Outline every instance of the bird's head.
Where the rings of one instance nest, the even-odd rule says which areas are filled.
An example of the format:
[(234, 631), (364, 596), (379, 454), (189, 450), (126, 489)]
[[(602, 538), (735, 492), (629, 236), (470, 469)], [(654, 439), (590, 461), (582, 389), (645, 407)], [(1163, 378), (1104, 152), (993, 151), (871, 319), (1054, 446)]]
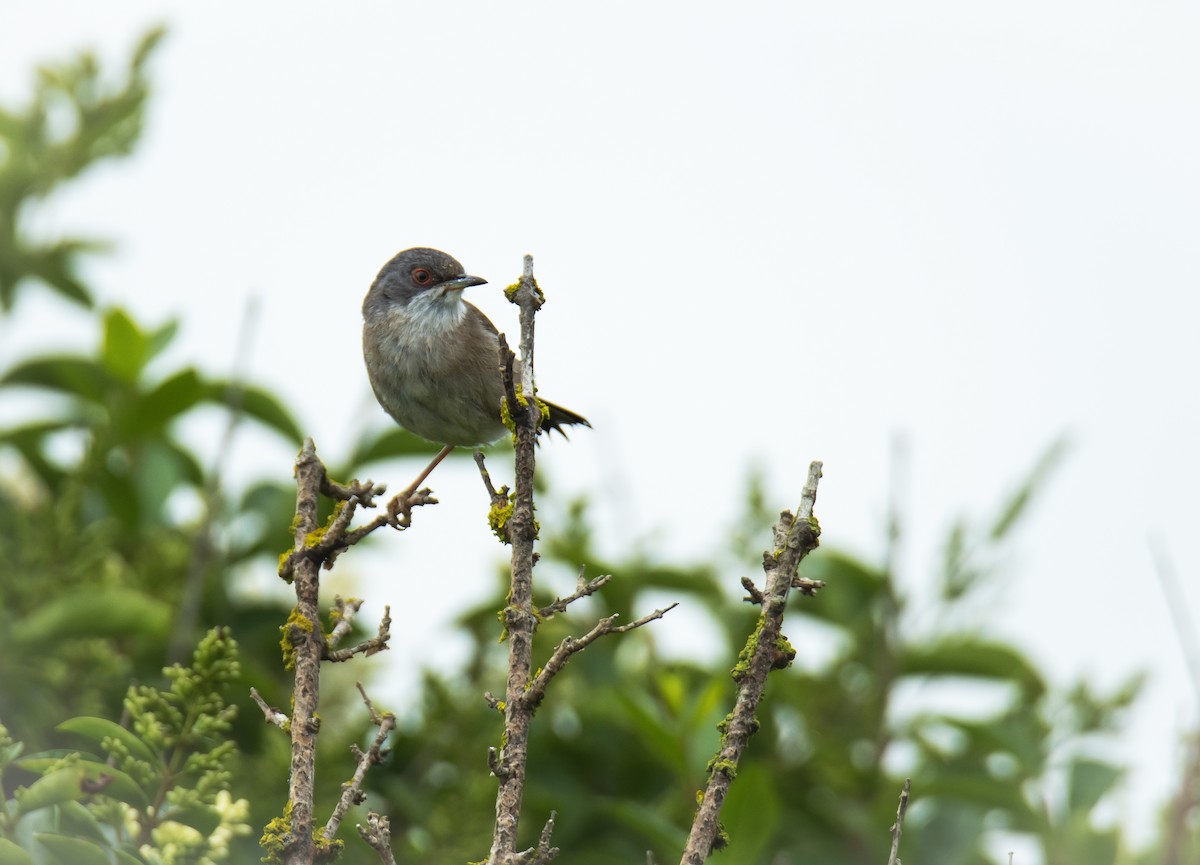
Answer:
[(485, 284), (488, 280), (466, 274), (462, 265), (453, 257), (436, 249), (420, 247), (405, 250), (397, 254), (381, 269), (364, 301), (364, 316), (374, 311), (381, 312), (394, 305), (405, 308), (417, 298), (421, 298), (423, 306), (443, 305), (447, 307), (457, 307), (461, 301), (461, 291), (468, 287)]

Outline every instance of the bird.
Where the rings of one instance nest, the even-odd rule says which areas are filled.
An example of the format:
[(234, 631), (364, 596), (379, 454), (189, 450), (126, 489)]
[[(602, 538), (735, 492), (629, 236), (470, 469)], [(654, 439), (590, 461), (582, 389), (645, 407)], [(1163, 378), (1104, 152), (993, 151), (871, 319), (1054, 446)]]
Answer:
[[(381, 407), (403, 428), (444, 448), (400, 498), (408, 498), (454, 447), (480, 447), (498, 440), (506, 431), (500, 409), (504, 393), (499, 352), (499, 331), (483, 312), (462, 298), (464, 289), (486, 284), (488, 280), (467, 274), (458, 260), (444, 252), (423, 246), (400, 251), (383, 266), (363, 300), (363, 355), (372, 389)], [(543, 400), (550, 413), (541, 426), (565, 434), (563, 426), (592, 426), (582, 415)], [(520, 360), (516, 361), (514, 375), (520, 379)]]

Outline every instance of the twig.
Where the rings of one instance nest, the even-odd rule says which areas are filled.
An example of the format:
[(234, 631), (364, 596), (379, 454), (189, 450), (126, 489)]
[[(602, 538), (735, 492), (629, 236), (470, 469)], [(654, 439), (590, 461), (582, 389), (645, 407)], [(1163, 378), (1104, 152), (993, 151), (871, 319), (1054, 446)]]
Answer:
[(898, 853), (903, 824), (908, 804), (911, 785), (911, 779), (906, 778), (899, 800), (896, 821), (891, 827), (892, 841), (888, 865), (901, 865)]
[[(280, 560), (279, 573), (281, 578), (291, 581), (298, 561), (305, 558), (329, 570), (339, 554), (360, 541), (373, 531), (388, 524), (388, 516), (382, 515), (355, 530), (348, 529), (358, 507), (375, 507), (375, 498), (384, 494), (386, 487), (369, 481), (340, 484), (329, 478), (325, 466), (317, 456), (312, 438), (306, 440), (296, 463), (298, 494), (301, 481), (301, 467), (305, 472), (305, 482), (310, 488), (304, 493), (313, 503), (310, 527), (300, 534), (298, 525), (293, 550)], [(339, 503), (327, 525), (322, 527), (317, 526), (317, 502), (321, 493)], [(409, 505), (435, 504), (436, 500), (419, 492), (409, 499)]]
[(544, 825), (537, 846), (518, 854), (515, 861), (521, 865), (543, 865), (557, 857), (560, 848), (551, 846), (550, 842), (556, 819), (556, 812), (551, 811), (550, 817)]
[(343, 638), (348, 634), (352, 628), (354, 618), (363, 603), (361, 599), (353, 598), (345, 600), (339, 595), (335, 595), (331, 618), (337, 622), (327, 636), (327, 645), (331, 647), (338, 645)]
[(372, 721), (380, 728), (369, 750), (363, 753), (355, 744), (352, 748), (357, 760), (356, 770), (350, 781), (343, 784), (343, 791), (323, 831), (326, 840), (332, 842), (345, 815), (352, 805), (361, 804), (367, 796), (361, 789), (363, 781), (370, 766), (382, 763), (385, 755), (382, 749), (387, 737), (395, 726), (395, 716), (392, 712), (379, 713), (368, 697), (361, 683), (355, 683), (370, 714)]
[(390, 848), (390, 825), (387, 818), (371, 810), (368, 815), (366, 828), (361, 824), (356, 824), (356, 828), (360, 835), (368, 845), (375, 849), (381, 861), (386, 865), (395, 865), (395, 860)]
[(582, 651), (602, 636), (627, 632), (660, 618), (679, 604), (673, 603), (624, 626), (615, 626), (617, 614), (601, 619), (587, 634), (579, 638), (565, 637), (521, 697), (534, 710), (540, 705), (550, 681), (560, 672), (572, 656)]
[(263, 712), (266, 722), (274, 725), (282, 729), (286, 729), (289, 722), (287, 715), (266, 703), (255, 687), (251, 687), (250, 691), (250, 695)]
[(796, 654), (780, 631), (789, 593), (793, 588), (817, 590), (820, 581), (799, 581), (795, 575), (801, 560), (818, 545), (820, 529), (813, 515), (822, 464), (816, 460), (810, 464), (807, 482), (803, 489), (797, 517), (785, 510), (773, 528), (775, 549), (764, 553), (763, 566), (766, 578), (758, 624), (741, 653), (733, 674), (738, 686), (734, 710), (720, 725), (722, 735), (721, 746), (709, 766), (709, 779), (699, 804), (681, 861), (682, 865), (701, 865), (715, 849), (720, 834), (719, 815), (742, 753), (758, 724), (755, 714), (769, 672), (789, 665)]
[(362, 641), (350, 647), (334, 650), (327, 648), (324, 658), (332, 662), (338, 663), (346, 661), (358, 654), (362, 654), (367, 657), (388, 649), (388, 642), (390, 638), (390, 629), (391, 621), (390, 606), (385, 606), (385, 610), (378, 627), (377, 635)]
[(556, 598), (554, 602), (538, 610), (539, 618), (545, 620), (560, 612), (564, 612), (570, 604), (582, 598), (592, 595), (609, 582), (613, 578), (611, 574), (600, 575), (590, 581), (585, 580), (586, 566), (581, 566), (577, 579), (576, 591), (566, 598)]

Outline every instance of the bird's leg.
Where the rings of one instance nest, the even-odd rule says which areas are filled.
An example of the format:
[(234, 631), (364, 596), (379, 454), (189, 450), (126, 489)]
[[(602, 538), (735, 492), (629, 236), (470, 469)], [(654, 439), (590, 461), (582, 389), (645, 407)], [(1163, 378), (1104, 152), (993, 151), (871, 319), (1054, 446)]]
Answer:
[(402, 495), (406, 498), (412, 495), (420, 486), (440, 463), (447, 456), (453, 451), (454, 445), (446, 445), (442, 449), (406, 490)]
[[(409, 487), (391, 499), (388, 504), (387, 509), (390, 524), (394, 526), (407, 525), (407, 518), (411, 508), (410, 501), (421, 485), (444, 458), (455, 448), (451, 445), (446, 445), (412, 483)], [(398, 519), (399, 514), (404, 514), (406, 519), (402, 521)]]

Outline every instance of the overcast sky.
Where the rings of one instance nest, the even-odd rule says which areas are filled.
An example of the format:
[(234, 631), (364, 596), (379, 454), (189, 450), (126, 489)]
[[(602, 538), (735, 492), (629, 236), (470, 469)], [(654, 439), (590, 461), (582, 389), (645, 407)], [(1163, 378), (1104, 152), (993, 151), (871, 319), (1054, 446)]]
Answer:
[[(986, 627), (1021, 639), (1061, 682), (1082, 674), (1107, 687), (1140, 668), (1153, 674), (1126, 755), (1139, 765), (1122, 805), (1145, 823), (1172, 781), (1180, 734), (1197, 721), (1196, 704), (1147, 550), (1147, 533), (1161, 535), (1185, 581), (1190, 615), (1200, 620), (1197, 531), (1200, 187), (1200, 14), (1190, 2), (628, 3), (352, 3), (212, 2), (8, 0), (0, 8), (0, 95), (10, 103), (30, 89), (32, 64), (89, 46), (120, 60), (145, 26), (165, 21), (171, 34), (154, 64), (155, 94), (139, 154), (92, 176), (38, 217), (45, 232), (84, 230), (120, 239), (118, 252), (89, 269), (104, 302), (128, 304), (144, 321), (179, 315), (186, 325), (176, 358), (227, 374), (248, 298), (260, 303), (248, 375), (282, 392), (326, 456), (335, 460), (364, 428), (386, 421), (370, 395), (359, 351), (361, 297), (384, 260), (408, 245), (438, 246), (493, 283), (468, 294), (510, 334), (516, 318), (500, 294), (530, 252), (549, 301), (539, 321), (538, 382), (545, 395), (590, 417), (596, 428), (542, 449), (541, 462), (563, 492), (594, 492), (607, 550), (655, 530), (663, 557), (702, 558), (739, 507), (747, 466), (764, 465), (774, 506), (795, 506), (809, 459), (826, 461), (818, 508), (826, 543), (879, 560), (894, 436), (910, 442), (898, 495), (904, 513), (903, 579), (917, 591), (927, 583), (949, 524), (963, 514), (985, 519), (1056, 437), (1072, 445), (1006, 564), (1011, 582), (992, 607)], [(443, 505), (417, 515), (417, 531), (376, 544), (392, 574), (364, 590), (373, 606), (421, 604), (422, 575), (476, 523), (479, 573), (461, 575), (464, 598), (486, 583), (497, 553), (479, 515), (486, 504), (472, 466), (464, 463), (432, 478)], [(26, 303), (0, 329), (0, 367), (33, 350), (91, 340), (85, 321), (53, 301)], [(291, 447), (252, 440), (238, 452), (239, 471), (287, 475)], [(379, 477), (398, 489), (415, 468), (396, 464)], [(393, 652), (425, 659), (419, 643)]]

